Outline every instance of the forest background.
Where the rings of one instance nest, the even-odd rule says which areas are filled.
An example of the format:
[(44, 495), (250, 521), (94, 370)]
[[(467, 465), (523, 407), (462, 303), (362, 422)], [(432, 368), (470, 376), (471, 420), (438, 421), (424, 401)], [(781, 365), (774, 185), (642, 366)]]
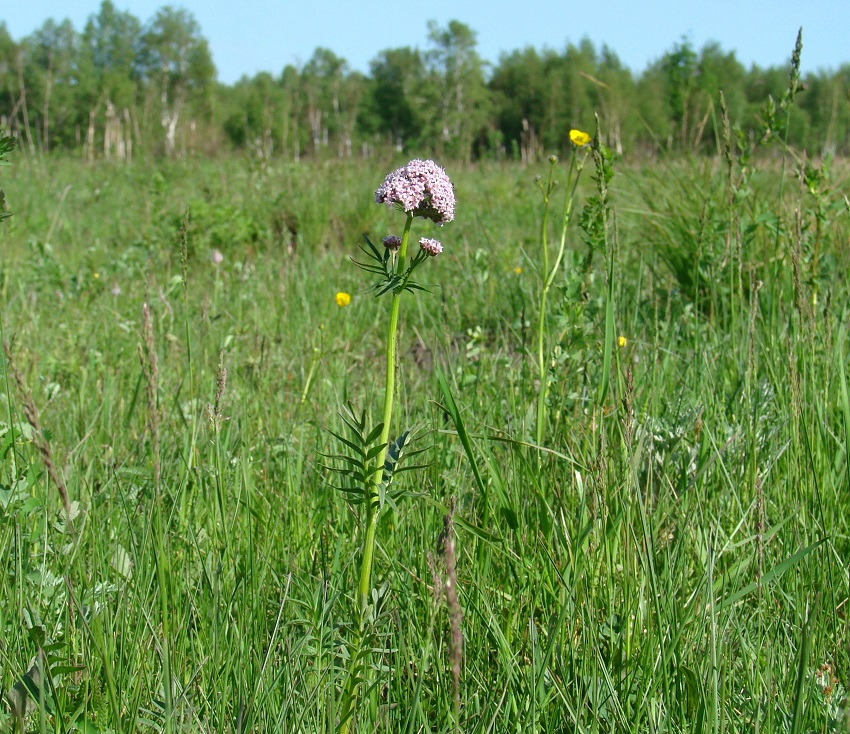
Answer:
[[(9, 129), (30, 152), (76, 151), (86, 158), (129, 158), (142, 152), (177, 156), (247, 150), (264, 159), (276, 154), (289, 158), (369, 156), (383, 147), (456, 159), (517, 159), (529, 161), (566, 147), (571, 127), (591, 128), (598, 112), (603, 137), (615, 152), (649, 156), (684, 151), (712, 154), (719, 152), (717, 96), (722, 86), (732, 123), (746, 136), (762, 134), (788, 82), (788, 67), (746, 67), (714, 41), (698, 50), (684, 37), (638, 74), (624, 66), (613, 49), (585, 40), (559, 50), (526, 48), (504, 53), (494, 65), (484, 62), (477, 51), (476, 31), (462, 22), (428, 23), (425, 48), (386, 48), (372, 58), (368, 75), (351, 70), (345, 59), (320, 46), (302, 66), (286, 65), (280, 73), (262, 72), (229, 85), (219, 83), (208, 43), (191, 12), (166, 5), (145, 22), (105, 0), (79, 31), (68, 21), (47, 20), (24, 39), (15, 40), (0, 21), (0, 129)], [(850, 148), (850, 63), (806, 75), (790, 121), (788, 144), (813, 154), (846, 154)]]

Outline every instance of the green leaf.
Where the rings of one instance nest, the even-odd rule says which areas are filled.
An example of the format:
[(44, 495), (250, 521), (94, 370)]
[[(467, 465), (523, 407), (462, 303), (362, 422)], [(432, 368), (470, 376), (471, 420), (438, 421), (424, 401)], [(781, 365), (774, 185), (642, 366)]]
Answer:
[(481, 473), (473, 451), (469, 435), (466, 430), (460, 412), (451, 392), (443, 372), (438, 368), (436, 374), (439, 388), (445, 402), (445, 408), (452, 420), (470, 464), (484, 504), (483, 519), (482, 524), (486, 524), (488, 501), (488, 489)]
[(754, 582), (733, 593), (717, 605), (718, 610), (734, 604), (757, 589), (760, 584), (763, 586), (780, 577), (793, 566), (802, 559), (825, 542), (827, 538), (824, 538), (811, 545), (798, 551), (787, 559), (765, 573), (761, 578), (759, 582)]
[(500, 513), (504, 518), (511, 530), (516, 531), (520, 525), (515, 511), (510, 506), (505, 506), (500, 509)]
[(383, 429), (383, 422), (377, 424), (364, 440), (364, 445), (370, 445), (379, 438)]
[(380, 454), (384, 448), (382, 445), (378, 444), (369, 449), (366, 455), (366, 462), (369, 463), (373, 462)]
[(366, 455), (362, 447), (346, 439), (340, 435), (333, 431), (329, 431), (329, 433), (346, 446), (353, 450), (358, 456), (363, 457)]

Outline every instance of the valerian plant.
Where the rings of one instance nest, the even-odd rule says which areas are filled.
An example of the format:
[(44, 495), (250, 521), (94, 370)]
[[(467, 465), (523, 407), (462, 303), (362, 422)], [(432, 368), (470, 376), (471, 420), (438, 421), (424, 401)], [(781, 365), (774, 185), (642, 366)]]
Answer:
[(413, 466), (399, 467), (402, 457), (407, 451), (411, 432), (405, 430), (393, 440), (390, 435), (394, 405), (398, 335), (401, 297), (406, 292), (415, 293), (425, 289), (412, 279), (414, 272), (426, 262), (444, 251), (442, 245), (437, 239), (423, 237), (418, 240), (419, 249), (412, 257), (408, 253), (413, 222), (417, 218), (427, 219), (439, 225), (453, 221), (455, 212), (455, 198), (453, 186), (445, 171), (433, 161), (416, 159), (389, 174), (375, 193), (375, 201), (397, 210), (406, 217), (402, 235), (388, 235), (382, 239), (383, 251), (366, 237), (362, 250), (366, 256), (365, 262), (354, 261), (363, 271), (378, 277), (371, 287), (378, 297), (390, 293), (391, 301), (386, 343), (386, 378), (381, 422), (369, 430), (365, 411), (358, 415), (350, 408), (343, 416), (346, 434), (334, 434), (345, 448), (344, 453), (333, 457), (342, 467), (336, 471), (344, 478), (344, 485), (339, 488), (355, 506), (360, 507), (364, 533), (360, 573), (357, 591), (360, 617), (349, 656), (347, 681), (343, 690), (338, 731), (347, 734), (354, 716), (358, 698), (366, 682), (369, 665), (371, 635), (369, 631), (381, 615), (386, 586), (376, 590), (373, 585), (372, 571), (378, 521), (384, 508), (393, 506), (400, 497), (408, 493), (394, 486), (394, 480), (402, 471), (417, 468)]

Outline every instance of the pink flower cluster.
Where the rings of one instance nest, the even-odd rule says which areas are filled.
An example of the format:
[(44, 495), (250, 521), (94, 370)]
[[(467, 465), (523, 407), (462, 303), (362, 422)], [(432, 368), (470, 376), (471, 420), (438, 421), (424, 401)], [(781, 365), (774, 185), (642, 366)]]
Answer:
[(444, 169), (431, 160), (414, 159), (404, 166), (390, 173), (375, 193), (375, 202), (390, 205), (398, 205), (406, 212), (419, 217), (427, 218), (440, 225), (452, 221), (455, 213), (455, 199), (453, 186)]
[(428, 255), (435, 256), (443, 252), (443, 246), (439, 240), (422, 237), (419, 241), (420, 248), (428, 254)]

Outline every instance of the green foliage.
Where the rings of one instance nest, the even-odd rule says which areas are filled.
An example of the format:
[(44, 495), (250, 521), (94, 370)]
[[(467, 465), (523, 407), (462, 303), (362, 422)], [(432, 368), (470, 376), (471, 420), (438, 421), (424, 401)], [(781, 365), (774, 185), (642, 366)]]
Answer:
[[(7, 155), (15, 149), (15, 144), (13, 138), (6, 136), (0, 136), (0, 167), (10, 164), (7, 159)], [(11, 216), (11, 212), (7, 211), (4, 191), (0, 188), (0, 222)]]
[(400, 273), (395, 272), (393, 254), (389, 248), (384, 248), (383, 253), (364, 235), (366, 247), (361, 247), (361, 251), (367, 256), (367, 262), (353, 261), (360, 269), (379, 277), (378, 281), (373, 284), (369, 289), (376, 291), (376, 297), (390, 292), (394, 293), (406, 291), (427, 290), (410, 279), (413, 272), (428, 259), (429, 255), (422, 249), (418, 250), (411, 260), (410, 264)]
[(425, 130), (427, 138), (439, 157), (469, 160), (472, 154), (473, 143), (480, 131), (486, 124), (489, 102), (484, 81), (483, 63), (476, 50), (476, 33), (468, 25), (452, 19), (444, 29), (434, 21), (428, 21), (428, 38), (431, 48), (425, 55), (431, 83), (426, 93), (427, 114)]
[[(423, 49), (410, 46), (377, 50), (367, 75), (351, 70), (346, 60), (327, 47), (318, 47), (302, 66), (287, 65), (281, 72), (263, 71), (229, 85), (217, 83), (211, 52), (196, 19), (189, 12), (166, 5), (145, 22), (105, 0), (78, 32), (69, 21), (48, 21), (18, 42), (0, 25), (0, 115), (31, 155), (56, 149), (121, 160), (152, 153), (178, 158), (238, 148), (265, 166), (275, 159), (299, 160), (303, 156), (347, 159), (389, 150), (465, 161), (515, 159), (536, 163), (551, 153), (568, 153), (571, 128), (589, 128), (594, 113), (599, 115), (602, 137), (616, 154), (636, 157), (673, 152), (713, 154), (719, 147), (718, 96), (723, 90), (732, 126), (751, 136), (768, 129), (796, 150), (814, 155), (850, 153), (850, 67), (801, 74), (799, 65), (801, 47), (793, 52), (790, 66), (744, 68), (734, 51), (725, 51), (714, 41), (697, 50), (688, 38), (681, 39), (644, 70), (628, 70), (612, 48), (583, 39), (560, 50), (528, 48), (506, 52), (493, 64), (480, 57), (475, 29), (457, 20), (426, 25)], [(27, 96), (21, 98), (18, 64)], [(794, 94), (789, 96), (789, 77), (796, 79)]]
[(340, 476), (345, 485), (335, 488), (347, 496), (347, 500), (354, 505), (363, 504), (371, 493), (370, 487), (377, 469), (377, 459), (384, 450), (386, 455), (380, 481), (375, 489), (376, 511), (383, 512), (386, 507), (398, 511), (397, 500), (410, 493), (393, 485), (394, 477), (408, 471), (425, 468), (421, 466), (401, 466), (402, 458), (421, 454), (422, 450), (411, 452), (407, 449), (410, 438), (410, 431), (406, 431), (390, 442), (388, 448), (377, 441), (384, 427), (381, 422), (368, 431), (365, 410), (359, 415), (348, 405), (341, 416), (346, 429), (346, 435), (330, 432), (342, 446), (344, 453), (326, 455), (325, 459), (337, 462), (339, 466), (325, 467)]
[(359, 126), (364, 133), (377, 136), (404, 150), (411, 150), (420, 144), (427, 111), (422, 101), (427, 91), (425, 65), (421, 54), (417, 49), (404, 48), (382, 50), (370, 64), (370, 77), (367, 91), (358, 121)]
[[(411, 462), (409, 434), (401, 431), (382, 470), (375, 588), (363, 614), (354, 588), (362, 540), (353, 506), (364, 494), (334, 491), (378, 472), (370, 416), (342, 406), (374, 404), (384, 348), (375, 326), (386, 321), (386, 299), (366, 298), (350, 262), (362, 231), (390, 232), (395, 213), (371, 201), (386, 166), (372, 161), (257, 165), (253, 158), (95, 164), (52, 158), (2, 169), (17, 212), (1, 229), (0, 326), (42, 422), (42, 432), (74, 502), (74, 535), (69, 532), (7, 359), (0, 368), (0, 688), (35, 700), (25, 726), (34, 731), (333, 731), (352, 709), (344, 691), (350, 674), (358, 691), (356, 731), (446, 731), (455, 723), (450, 618), (444, 602), (445, 564), (434, 554), (454, 497), (455, 585), (462, 611), (461, 731), (847, 731), (849, 662), (844, 615), (850, 553), (847, 307), (850, 294), (845, 160), (796, 159), (789, 143), (786, 174), (731, 123), (729, 159), (669, 158), (636, 168), (599, 148), (596, 182), (583, 179), (575, 194), (584, 227), (568, 227), (563, 263), (552, 285), (544, 355), (549, 388), (544, 446), (534, 446), (540, 380), (536, 351), (540, 201), (532, 178), (546, 168), (486, 162), (453, 175), (460, 205), (442, 256), (429, 263), (428, 292), (409, 302), (399, 340), (399, 423), (417, 427), (418, 458)], [(157, 485), (140, 347), (142, 303), (153, 313), (161, 482)], [(189, 206), (188, 248), (227, 247), (223, 263), (194, 256), (181, 263), (179, 226)], [(13, 727), (12, 709), (2, 704), (0, 727)], [(346, 309), (333, 303), (339, 290), (354, 294)]]
[[(245, 246), (267, 241), (270, 237), (269, 223), (256, 221), (249, 210), (243, 207), (223, 202), (212, 202), (208, 199), (193, 199), (187, 204), (191, 214), (189, 230), (190, 255), (216, 248), (225, 253), (237, 252), (243, 250)], [(179, 230), (183, 217), (175, 215), (172, 219), (174, 230)]]

